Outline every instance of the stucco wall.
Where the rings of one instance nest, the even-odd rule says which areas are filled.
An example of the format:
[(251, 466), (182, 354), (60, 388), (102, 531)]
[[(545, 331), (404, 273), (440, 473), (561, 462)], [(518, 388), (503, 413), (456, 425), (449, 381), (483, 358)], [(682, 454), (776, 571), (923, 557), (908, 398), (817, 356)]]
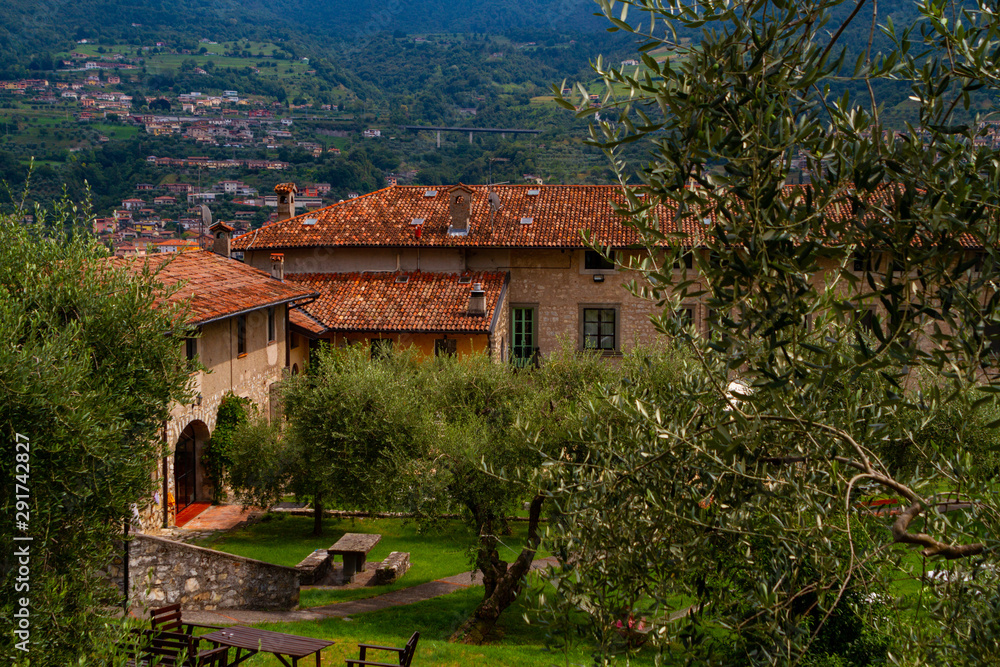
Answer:
[[(212, 501), (213, 486), (200, 462), (205, 443), (214, 430), (218, 408), (228, 391), (250, 399), (265, 415), (269, 414), (270, 386), (284, 377), (285, 359), (285, 305), (275, 307), (275, 341), (268, 342), (268, 317), (266, 309), (246, 313), (246, 354), (237, 355), (237, 325), (234, 317), (203, 325), (197, 345), (199, 361), (206, 369), (191, 373), (191, 385), (195, 398), (193, 404), (173, 406), (164, 434), (167, 456), (168, 494), (176, 499), (177, 495), (174, 483), (174, 455), (178, 441), (185, 428), (193, 425), (198, 435), (196, 458), (198, 465), (195, 484), (197, 501)], [(163, 511), (162, 459), (153, 473), (156, 484), (156, 495), (150, 504), (140, 509), (140, 526), (143, 531), (154, 531), (162, 527)], [(173, 525), (174, 519), (172, 512), (167, 524)]]
[(135, 603), (153, 606), (180, 603), (184, 609), (226, 609), (289, 610), (297, 606), (299, 597), (299, 576), (295, 569), (224, 553), (148, 535), (135, 535), (130, 546), (130, 599)]
[[(421, 354), (425, 356), (434, 356), (435, 341), (445, 336), (442, 334), (386, 334), (378, 337), (392, 340), (393, 349), (402, 349), (413, 346)], [(447, 338), (457, 340), (456, 351), (457, 356), (489, 352), (490, 347), (489, 335), (485, 334), (464, 335), (458, 334), (447, 334)], [(345, 334), (335, 333), (330, 339), (335, 346), (350, 344), (361, 344), (366, 350), (370, 347), (372, 335), (363, 333)]]

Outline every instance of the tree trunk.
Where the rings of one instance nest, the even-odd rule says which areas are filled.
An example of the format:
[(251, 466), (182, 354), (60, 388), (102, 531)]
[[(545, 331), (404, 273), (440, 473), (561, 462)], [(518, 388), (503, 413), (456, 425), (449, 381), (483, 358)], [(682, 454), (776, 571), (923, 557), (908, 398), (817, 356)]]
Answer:
[(322, 520), (323, 516), (322, 493), (317, 492), (314, 498), (314, 520), (313, 535), (318, 536), (322, 535)]
[(536, 495), (530, 503), (529, 517), (528, 541), (521, 553), (509, 566), (498, 558), (495, 548), (488, 554), (479, 553), (480, 567), (483, 571), (486, 590), (483, 601), (479, 604), (471, 617), (452, 635), (452, 640), (472, 644), (482, 644), (491, 633), (503, 611), (516, 601), (522, 589), (525, 578), (530, 569), (540, 541), (538, 528), (544, 496)]

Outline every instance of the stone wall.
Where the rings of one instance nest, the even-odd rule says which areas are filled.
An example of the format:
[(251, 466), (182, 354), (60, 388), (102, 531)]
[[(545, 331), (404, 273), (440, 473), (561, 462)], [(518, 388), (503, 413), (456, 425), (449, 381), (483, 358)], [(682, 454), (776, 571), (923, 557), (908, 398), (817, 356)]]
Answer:
[(180, 603), (184, 609), (227, 609), (288, 610), (297, 606), (299, 597), (299, 577), (296, 569), (276, 565), (156, 537), (139, 534), (132, 539), (130, 551), (130, 576), (131, 600), (135, 603), (153, 606)]

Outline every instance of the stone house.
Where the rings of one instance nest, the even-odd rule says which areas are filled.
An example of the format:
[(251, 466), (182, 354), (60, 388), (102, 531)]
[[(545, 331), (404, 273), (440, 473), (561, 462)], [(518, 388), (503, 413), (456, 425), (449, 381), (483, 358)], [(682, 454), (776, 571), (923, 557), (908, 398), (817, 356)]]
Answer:
[(281, 253), (286, 279), (320, 293), (318, 300), (292, 313), (292, 331), (308, 339), (364, 343), (375, 347), (416, 345), (427, 354), (487, 352), (496, 359), (527, 363), (558, 348), (564, 339), (581, 349), (594, 347), (610, 357), (657, 335), (649, 319), (651, 304), (628, 293), (624, 286), (635, 277), (588, 248), (580, 232), (588, 231), (595, 241), (611, 247), (619, 265), (627, 259), (639, 237), (614, 214), (610, 201), (623, 201), (620, 189), (612, 186), (457, 186), (449, 187), (393, 186), (302, 215), (295, 215), (295, 191), (281, 193), (292, 200), (279, 208), (279, 222), (234, 239), (234, 249), (243, 251), (247, 264), (267, 268), (274, 253)]
[(215, 490), (206, 473), (202, 458), (205, 446), (215, 429), (218, 406), (228, 392), (248, 398), (266, 414), (275, 408), (271, 401), (276, 387), (289, 368), (288, 312), (291, 306), (313, 298), (317, 295), (303, 286), (287, 282), (228, 257), (231, 229), (224, 225), (215, 225), (217, 252), (195, 251), (165, 255), (152, 255), (143, 259), (123, 260), (137, 271), (147, 266), (156, 270), (157, 280), (175, 290), (169, 301), (188, 303), (188, 325), (196, 328), (198, 336), (178, 341), (186, 358), (201, 365), (190, 377), (193, 401), (186, 405), (174, 405), (163, 427), (163, 438), (169, 455), (163, 458), (154, 472), (158, 490), (151, 503), (140, 513), (142, 530), (174, 525), (176, 514), (197, 502), (211, 502)]
[[(319, 299), (292, 312), (292, 332), (312, 341), (329, 340), (335, 344), (360, 343), (376, 347), (416, 345), (427, 354), (486, 351), (499, 361), (529, 363), (567, 342), (578, 349), (594, 348), (613, 358), (636, 344), (652, 342), (658, 335), (649, 317), (662, 309), (628, 291), (631, 280), (643, 284), (641, 274), (622, 268), (651, 256), (634, 229), (625, 225), (613, 206), (626, 203), (620, 186), (516, 185), (430, 187), (395, 185), (315, 211), (296, 215), (296, 190), (283, 183), (278, 221), (233, 240), (248, 264), (266, 270), (275, 254), (280, 254), (285, 278), (319, 293)], [(679, 216), (660, 204), (650, 210), (661, 222), (661, 230), (685, 251), (673, 271), (691, 271), (690, 280), (702, 280), (694, 269), (694, 255), (710, 260), (703, 240), (716, 221), (717, 211)], [(681, 304), (681, 315), (703, 332), (711, 312), (706, 303), (694, 300)], [(848, 204), (833, 207), (826, 215), (841, 218), (852, 215)], [(846, 269), (862, 275), (872, 261), (848, 262)], [(611, 252), (612, 262), (591, 248), (584, 238)], [(304, 362), (307, 352), (296, 347), (294, 363)], [(800, 196), (802, 186), (789, 186), (787, 197)], [(888, 268), (892, 258), (878, 257), (874, 265)], [(861, 326), (878, 306), (858, 314)]]

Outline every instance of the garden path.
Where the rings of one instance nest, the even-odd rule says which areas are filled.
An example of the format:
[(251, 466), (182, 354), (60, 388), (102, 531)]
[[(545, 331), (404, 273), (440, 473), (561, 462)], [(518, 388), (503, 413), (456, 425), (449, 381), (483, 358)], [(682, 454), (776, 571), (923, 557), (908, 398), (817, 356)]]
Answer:
[[(183, 615), (185, 621), (222, 625), (291, 622), (337, 618), (347, 618), (354, 614), (366, 613), (392, 607), (412, 604), (447, 594), (482, 583), (481, 573), (466, 572), (460, 574), (406, 588), (400, 589), (370, 598), (284, 612), (279, 611), (219, 610), (215, 611), (195, 610), (184, 610)], [(536, 559), (532, 564), (532, 570), (547, 567), (556, 563), (555, 557)]]

